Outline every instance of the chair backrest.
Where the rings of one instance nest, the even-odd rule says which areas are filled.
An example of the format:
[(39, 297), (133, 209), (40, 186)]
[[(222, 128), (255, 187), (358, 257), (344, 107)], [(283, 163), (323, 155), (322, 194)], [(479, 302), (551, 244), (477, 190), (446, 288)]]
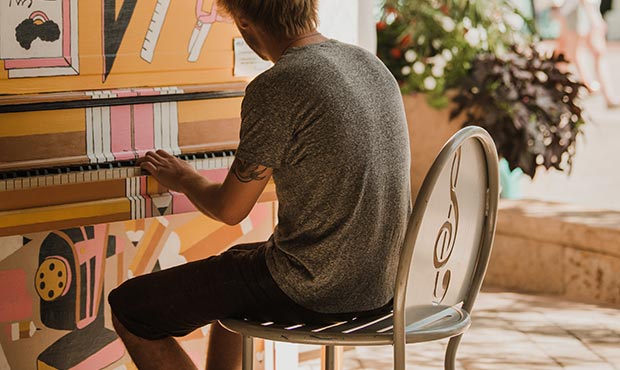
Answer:
[(459, 131), (446, 143), (430, 168), (415, 202), (400, 256), (394, 300), (394, 328), (395, 340), (403, 340), (404, 328), (431, 314), (462, 303), (462, 308), (469, 312), (480, 289), (489, 258), (495, 230), (499, 188), (497, 152), (492, 139), (483, 128), (470, 126)]

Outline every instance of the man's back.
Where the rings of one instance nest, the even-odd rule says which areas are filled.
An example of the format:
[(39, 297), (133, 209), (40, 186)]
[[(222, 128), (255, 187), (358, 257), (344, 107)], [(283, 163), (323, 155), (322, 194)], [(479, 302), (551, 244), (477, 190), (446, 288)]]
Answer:
[(271, 70), (256, 78), (247, 89), (242, 111), (241, 141), (237, 155), (242, 159), (273, 168), (279, 203), (279, 222), (272, 239), (273, 247), (267, 250), (266, 261), (273, 278), (284, 292), (301, 305), (319, 312), (344, 312), (370, 310), (383, 305), (391, 298), (398, 255), (410, 209), (409, 166), (410, 161), (406, 123), (398, 86), (384, 65), (374, 56), (360, 48), (331, 40), (288, 50)]

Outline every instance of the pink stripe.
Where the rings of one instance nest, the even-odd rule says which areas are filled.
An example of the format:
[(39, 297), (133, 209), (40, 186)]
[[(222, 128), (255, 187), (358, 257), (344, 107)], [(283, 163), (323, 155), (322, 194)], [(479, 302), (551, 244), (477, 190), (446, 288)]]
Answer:
[(114, 106), (110, 107), (111, 144), (112, 152), (116, 159), (117, 160), (122, 160), (134, 158), (134, 154), (131, 145), (131, 108), (128, 104), (123, 106)]
[(48, 21), (49, 19), (47, 15), (43, 12), (39, 10), (40, 11), (35, 11), (31, 13), (29, 17), (30, 19), (34, 19), (38, 16), (40, 16), (44, 21)]
[(94, 271), (91, 272), (90, 261), (85, 261), (86, 273), (86, 294), (85, 315), (85, 319), (77, 323), (78, 328), (82, 328), (87, 326), (86, 321), (91, 322), (88, 319), (93, 317), (91, 311), (92, 305), (92, 297), (93, 293), (90, 288), (91, 286), (91, 282)]
[(8, 270), (0, 271), (0, 298), (0, 322), (8, 323), (10, 322), (21, 321), (32, 318), (34, 297), (30, 296), (28, 287), (32, 284), (31, 276), (29, 279), (25, 271), (21, 269)]
[(254, 207), (249, 216), (253, 226), (255, 228), (260, 225), (267, 220), (270, 216), (270, 208), (267, 203), (257, 203)]
[(138, 93), (140, 96), (144, 96), (161, 95), (161, 92), (153, 89), (151, 88), (138, 88), (133, 90)]
[(42, 58), (20, 59), (8, 59), (4, 61), (6, 69), (19, 69), (26, 68), (49, 67), (60, 67), (69, 66), (68, 62), (65, 58), (61, 57), (57, 57), (53, 58)]
[(200, 173), (207, 178), (212, 181), (219, 182), (223, 182), (228, 174), (229, 170), (225, 168), (220, 168), (222, 169), (217, 169), (199, 170), (199, 174)]
[(133, 91), (129, 90), (112, 90), (111, 92), (117, 96), (118, 97), (128, 97), (137, 96), (137, 93)]
[(196, 211), (196, 209), (189, 199), (183, 193), (179, 193), (172, 191), (170, 192), (173, 198), (172, 207), (172, 213), (174, 214), (187, 213)]
[(153, 104), (140, 104), (138, 105), (134, 105), (134, 123), (133, 127), (134, 137), (134, 148), (138, 153), (139, 155), (143, 155), (145, 152), (154, 148), (154, 121)]
[(69, 369), (72, 370), (79, 370), (102, 369), (113, 363), (121, 358), (124, 354), (124, 348), (120, 339), (118, 338), (94, 354), (75, 366)]

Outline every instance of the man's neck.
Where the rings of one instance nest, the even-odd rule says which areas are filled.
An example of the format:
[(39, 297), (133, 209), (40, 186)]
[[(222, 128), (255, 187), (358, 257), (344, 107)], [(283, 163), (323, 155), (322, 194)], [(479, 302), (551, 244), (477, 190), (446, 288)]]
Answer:
[(275, 62), (280, 59), (283, 54), (291, 48), (323, 42), (327, 40), (327, 38), (321, 34), (315, 29), (313, 29), (305, 33), (292, 38), (287, 38), (278, 43), (273, 49), (272, 54), (272, 61)]

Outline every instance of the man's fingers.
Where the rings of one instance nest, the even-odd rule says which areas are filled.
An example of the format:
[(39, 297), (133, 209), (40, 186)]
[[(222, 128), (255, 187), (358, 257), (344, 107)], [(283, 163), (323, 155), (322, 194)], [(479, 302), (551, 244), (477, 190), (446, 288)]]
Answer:
[(164, 158), (172, 158), (173, 156), (164, 150), (160, 149), (156, 151), (156, 155), (157, 154)]
[(152, 175), (156, 174), (157, 172), (157, 168), (153, 163), (149, 162), (142, 162), (140, 165), (141, 169), (142, 169), (148, 172)]

